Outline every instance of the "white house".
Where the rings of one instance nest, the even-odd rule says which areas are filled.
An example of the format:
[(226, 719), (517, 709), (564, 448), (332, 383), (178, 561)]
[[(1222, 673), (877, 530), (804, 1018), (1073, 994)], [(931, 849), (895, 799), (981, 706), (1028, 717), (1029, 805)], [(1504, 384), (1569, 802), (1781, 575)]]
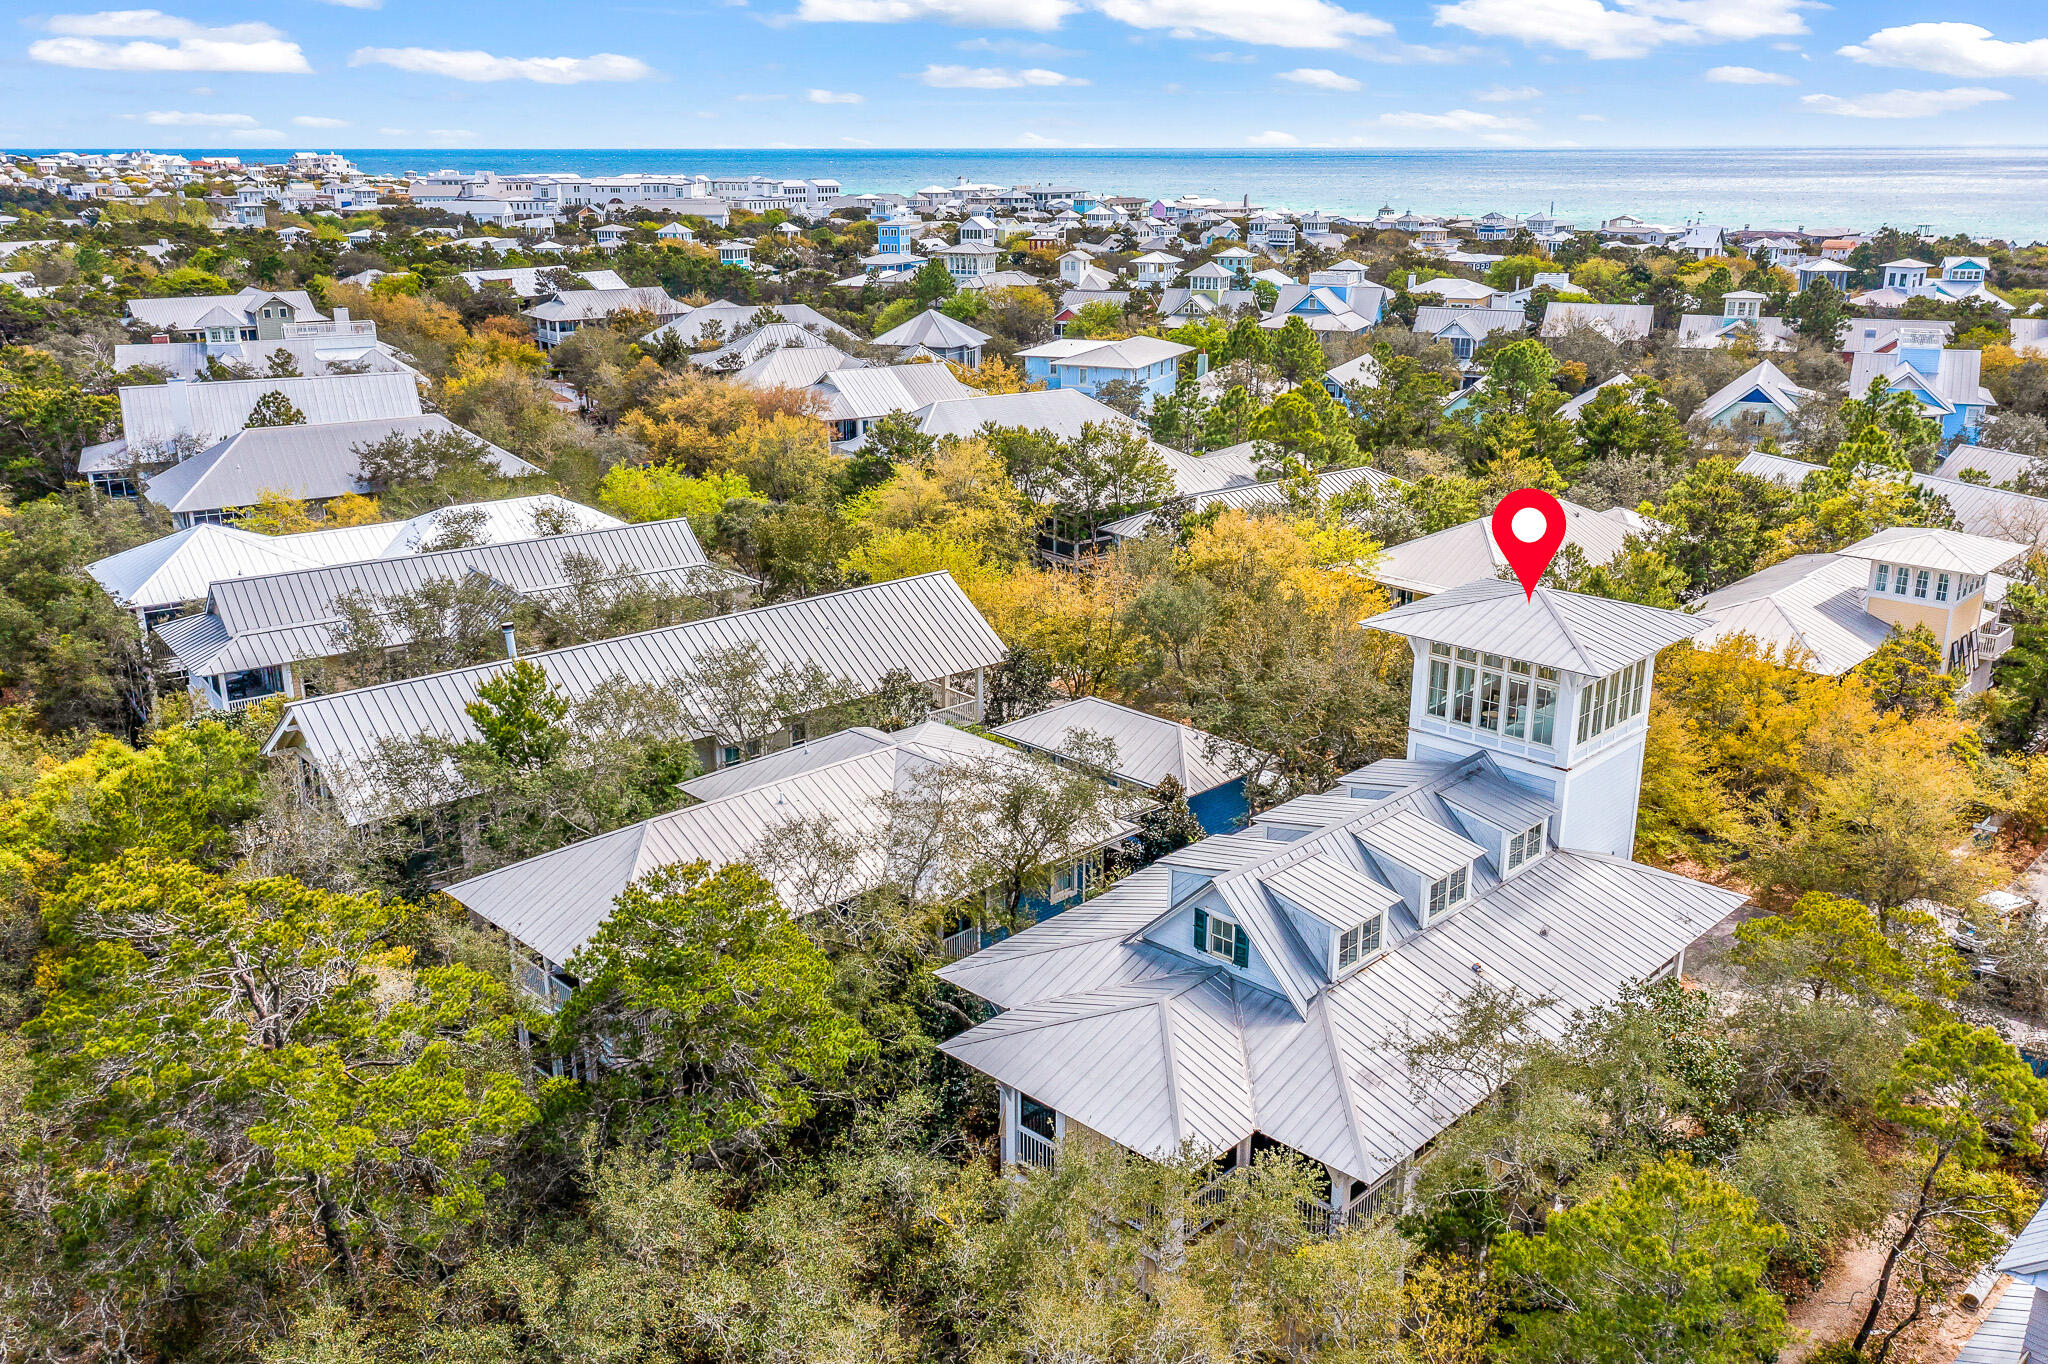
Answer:
[(1412, 1172), (1437, 1137), (1486, 1094), (1476, 1081), (1428, 1077), (1407, 1065), (1405, 1037), (1428, 1033), (1482, 983), (1542, 1001), (1538, 1026), (1554, 1032), (1576, 1011), (1609, 1003), (1630, 983), (1677, 972), (1687, 947), (1743, 902), (1742, 895), (1630, 862), (1654, 656), (1704, 628), (1696, 617), (1616, 602), (1489, 580), (1374, 617), (1365, 624), (1407, 637), (1415, 656), (1406, 754), (1347, 774), (1330, 793), (1302, 797), (1261, 813), (1245, 831), (1205, 838), (1120, 881), (1099, 897), (940, 969), (939, 975), (1003, 1011), (941, 1045), (943, 1051), (998, 1083), (1002, 1160), (1021, 1165), (1054, 1165), (1061, 1142), (1091, 1134), (1141, 1154), (1166, 1159), (1188, 1146), (1215, 1155), (1220, 1178), (1274, 1146), (1305, 1156), (1322, 1178), (1312, 1224), (1331, 1228), (1399, 1205)]

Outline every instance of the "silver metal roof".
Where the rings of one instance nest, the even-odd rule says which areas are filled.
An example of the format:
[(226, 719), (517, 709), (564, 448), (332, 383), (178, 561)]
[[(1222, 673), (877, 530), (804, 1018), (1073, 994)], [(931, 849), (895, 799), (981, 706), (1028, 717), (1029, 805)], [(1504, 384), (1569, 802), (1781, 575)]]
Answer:
[(1480, 649), (1586, 676), (1605, 676), (1711, 628), (1711, 623), (1694, 615), (1541, 587), (1526, 601), (1521, 584), (1488, 577), (1368, 618), (1362, 625), (1422, 640)]
[[(618, 896), (636, 880), (661, 867), (702, 860), (718, 867), (751, 859), (766, 836), (793, 819), (829, 818), (839, 834), (863, 848), (858, 867), (835, 900), (884, 883), (893, 870), (886, 863), (887, 797), (904, 791), (916, 773), (937, 764), (978, 765), (1027, 762), (1013, 750), (935, 720), (890, 736), (863, 730), (867, 745), (807, 745), (775, 755), (776, 767), (753, 785), (463, 881), (447, 889), (450, 896), (556, 964), (565, 963), (608, 917)], [(1069, 851), (1076, 857), (1128, 833), (1129, 825), (1111, 822), (1087, 836)], [(804, 906), (803, 887), (777, 884), (792, 908)]]
[(128, 460), (181, 437), (189, 437), (205, 447), (241, 432), (258, 401), (271, 391), (282, 393), (305, 417), (307, 426), (420, 416), (422, 411), (417, 383), (408, 370), (366, 374), (132, 385), (118, 389), (125, 449), (110, 441), (81, 462), (81, 473), (124, 467)]
[(571, 291), (557, 295), (524, 311), (524, 315), (550, 321), (594, 321), (607, 318), (620, 311), (642, 311), (661, 319), (672, 318), (686, 311), (686, 306), (667, 295), (661, 288), (649, 286), (620, 289), (598, 289)]
[[(1494, 578), (1507, 562), (1494, 540), (1489, 515), (1386, 548), (1370, 568), (1370, 577), (1387, 586), (1432, 596), (1474, 580)], [(1599, 512), (1561, 499), (1566, 518), (1565, 544), (1576, 546), (1591, 565), (1607, 564), (1620, 552), (1627, 537), (1643, 529), (1643, 518), (1622, 507)]]
[[(1988, 475), (1991, 485), (2007, 484), (2034, 472), (2038, 461), (2029, 455), (1985, 447), (1964, 445), (1953, 449), (1934, 470), (1939, 477), (1958, 479), (1965, 470), (1974, 470)], [(2047, 326), (2048, 319), (2039, 319)]]
[[(1188, 499), (1191, 510), (1202, 510), (1217, 504), (1237, 510), (1283, 505), (1286, 496), (1284, 480), (1269, 480), (1192, 494)], [(1366, 466), (1354, 466), (1325, 472), (1316, 476), (1318, 496), (1326, 499), (1350, 491), (1362, 484), (1378, 489), (1398, 481), (1380, 471)], [(1103, 531), (1120, 539), (1131, 539), (1145, 534), (1154, 523), (1156, 511), (1144, 511), (1106, 524)]]
[(2048, 1203), (2044, 1203), (2001, 1256), (1995, 1266), (1998, 1271), (2037, 1286), (2048, 1286)]
[[(2016, 1282), (2008, 1285), (1950, 1362), (1954, 1364), (2022, 1364), (2031, 1359), (2040, 1359), (2048, 1348), (2048, 1314), (2039, 1313), (2040, 1290), (2027, 1282)], [(2035, 1320), (2037, 1315), (2043, 1319), (2037, 1324)]]
[(815, 390), (825, 402), (822, 416), (829, 420), (873, 419), (894, 412), (913, 413), (938, 401), (974, 397), (975, 391), (961, 381), (946, 364), (926, 363), (837, 370), (819, 378)]
[[(1382, 799), (1336, 796), (1314, 833), (1287, 843), (1263, 843), (1257, 830), (1203, 840), (1119, 882), (1103, 895), (940, 970), (940, 976), (1002, 1007), (1005, 1013), (944, 1043), (941, 1049), (1139, 1153), (1168, 1154), (1186, 1140), (1217, 1150), (1258, 1132), (1358, 1179), (1373, 1180), (1430, 1140), (1482, 1097), (1471, 1083), (1429, 1083), (1406, 1068), (1403, 1036), (1427, 1033), (1480, 981), (1556, 1002), (1538, 1015), (1538, 1029), (1554, 1037), (1574, 1011), (1612, 1001), (1624, 984), (1652, 973), (1742, 902), (1742, 895), (1617, 859), (1553, 849), (1503, 882), (1483, 856), (1472, 868), (1473, 899), (1425, 928), (1395, 910), (1386, 924), (1394, 939), (1382, 953), (1333, 981), (1310, 956), (1283, 903), (1329, 925), (1360, 922), (1390, 903), (1364, 837), (1396, 816), (1452, 830), (1456, 820), (1444, 794), (1470, 784), (1512, 787), (1482, 755), (1456, 764), (1389, 765), (1378, 777), (1412, 769), (1419, 780)], [(1192, 898), (1214, 890), (1249, 934), (1258, 966), (1272, 966), (1272, 986), (1170, 939), (1147, 936)]]
[(1966, 574), (1989, 574), (2026, 552), (2025, 544), (1938, 528), (1902, 526), (1882, 529), (1836, 552), (1845, 558), (1866, 561), (1883, 561)]
[(609, 515), (550, 494), (452, 506), (406, 520), (270, 537), (229, 525), (201, 523), (88, 565), (87, 570), (123, 608), (148, 610), (203, 600), (212, 584), (229, 578), (255, 576), (415, 552), (450, 515), (482, 512), (482, 518), (469, 532), (488, 544), (533, 536), (536, 516), (543, 510), (585, 529), (626, 524)]
[[(999, 664), (1007, 648), (948, 574), (938, 572), (825, 594), (528, 656), (546, 670), (557, 691), (577, 701), (616, 681), (663, 684), (687, 678), (705, 653), (753, 644), (769, 667), (816, 665), (832, 676), (871, 686), (896, 668), (923, 682)], [(361, 791), (362, 765), (384, 741), (432, 734), (460, 742), (476, 736), (465, 709), (483, 682), (508, 668), (508, 662), (492, 663), (293, 702), (287, 708), (265, 751), (300, 745), (358, 818), (371, 817), (375, 792)]]
[(874, 339), (874, 345), (897, 347), (923, 346), (934, 350), (981, 346), (990, 339), (989, 335), (946, 315), (934, 306)]
[[(1934, 475), (1914, 473), (1911, 481), (1924, 491), (1940, 496), (1948, 503), (1962, 529), (1968, 533), (2036, 545), (2048, 544), (2048, 499)], [(1738, 465), (1738, 471), (1793, 487), (1799, 486), (1807, 476), (1824, 471), (1822, 467), (1775, 455), (1753, 453), (1745, 456)]]
[(1098, 698), (1084, 697), (1063, 701), (1037, 713), (996, 728), (993, 733), (1040, 752), (1062, 755), (1070, 751), (1075, 733), (1083, 731), (1116, 744), (1115, 775), (1154, 789), (1165, 777), (1172, 776), (1191, 797), (1238, 778), (1258, 764), (1257, 756), (1194, 727)]
[[(360, 447), (392, 435), (416, 436), (433, 433), (467, 433), (439, 414), (241, 430), (203, 452), (144, 480), (144, 496), (178, 514), (256, 505), (264, 492), (281, 492), (300, 500), (320, 500), (371, 490), (358, 477), (361, 467)], [(487, 442), (480, 441), (500, 475), (514, 477), (540, 473), (536, 467)], [(359, 377), (402, 380), (410, 393), (411, 379), (397, 374)]]
[(1584, 327), (1597, 331), (1614, 342), (1647, 339), (1654, 325), (1654, 308), (1650, 305), (1613, 304), (1551, 301), (1547, 305), (1539, 334), (1546, 339), (1561, 336), (1575, 328)]
[(225, 314), (227, 322), (218, 325), (254, 326), (257, 320), (251, 312), (265, 300), (279, 300), (293, 308), (296, 320), (323, 320), (327, 316), (316, 309), (307, 293), (302, 290), (267, 290), (251, 286), (230, 295), (191, 296), (130, 299), (127, 306), (129, 316), (148, 326), (177, 330), (196, 330), (208, 314), (218, 311)]

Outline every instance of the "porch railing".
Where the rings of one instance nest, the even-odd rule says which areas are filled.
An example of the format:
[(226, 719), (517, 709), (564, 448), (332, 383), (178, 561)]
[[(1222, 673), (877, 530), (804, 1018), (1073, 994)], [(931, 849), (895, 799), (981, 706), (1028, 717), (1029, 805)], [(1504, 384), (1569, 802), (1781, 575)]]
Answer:
[(1020, 1126), (1015, 1131), (1016, 1163), (1042, 1169), (1051, 1169), (1055, 1166), (1057, 1149), (1054, 1143), (1034, 1131)]

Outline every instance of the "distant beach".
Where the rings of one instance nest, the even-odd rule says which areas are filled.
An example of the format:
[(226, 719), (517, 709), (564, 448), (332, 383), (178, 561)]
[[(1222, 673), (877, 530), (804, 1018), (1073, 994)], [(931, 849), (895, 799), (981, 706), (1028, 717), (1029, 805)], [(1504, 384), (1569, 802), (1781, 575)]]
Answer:
[[(468, 170), (765, 174), (837, 178), (849, 192), (906, 192), (963, 178), (1009, 184), (1065, 181), (1093, 191), (1153, 196), (1210, 195), (1287, 210), (1368, 213), (1384, 205), (1413, 211), (1524, 214), (1546, 209), (1587, 227), (1622, 211), (1669, 223), (1701, 218), (1726, 227), (1930, 227), (2029, 242), (2048, 240), (2048, 149), (2007, 148), (1586, 150), (1020, 150), (354, 149), (320, 147), (341, 151), (367, 173), (394, 174), (451, 167)], [(250, 161), (281, 160), (291, 149), (217, 148)]]

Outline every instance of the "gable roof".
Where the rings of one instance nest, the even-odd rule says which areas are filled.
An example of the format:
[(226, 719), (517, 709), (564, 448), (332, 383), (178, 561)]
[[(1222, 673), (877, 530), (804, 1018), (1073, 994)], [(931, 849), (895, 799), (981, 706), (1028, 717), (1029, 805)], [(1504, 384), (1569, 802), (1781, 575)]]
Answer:
[(1460, 308), (1437, 306), (1418, 307), (1412, 331), (1442, 338), (1454, 333), (1480, 341), (1498, 331), (1523, 331), (1528, 325), (1526, 314), (1520, 308)]
[(968, 348), (981, 346), (990, 339), (989, 335), (946, 315), (934, 306), (874, 339), (874, 345), (899, 347), (924, 346), (931, 349)]
[(1927, 375), (1894, 353), (1857, 352), (1852, 358), (1847, 390), (1852, 397), (1862, 396), (1873, 381), (1881, 379), (1890, 389), (1913, 389), (1924, 395), (1933, 410), (1947, 412), (1965, 406), (1993, 406), (1996, 399), (1981, 385), (1981, 350), (1944, 348), (1938, 351), (1936, 373)]
[[(254, 326), (253, 310), (269, 300), (277, 300), (291, 307), (300, 320), (324, 320), (326, 315), (318, 311), (305, 290), (267, 290), (251, 286), (230, 295), (217, 295), (130, 299), (127, 305), (128, 315), (150, 327), (178, 330), (195, 330), (203, 326)], [(219, 320), (209, 322), (204, 319), (219, 314)]]
[[(749, 645), (759, 649), (768, 667), (815, 664), (831, 675), (868, 687), (896, 668), (923, 682), (998, 664), (1007, 649), (948, 574), (937, 571), (525, 656), (546, 670), (557, 692), (577, 701), (616, 681), (670, 683), (689, 676), (700, 657), (713, 651)], [(363, 788), (363, 764), (384, 741), (430, 734), (459, 741), (476, 737), (465, 708), (482, 684), (511, 665), (501, 661), (291, 702), (266, 745), (266, 752), (301, 746), (355, 819), (369, 818), (376, 793)]]
[[(255, 505), (265, 491), (280, 491), (300, 500), (318, 500), (370, 490), (357, 476), (361, 467), (360, 446), (394, 435), (464, 433), (444, 416), (433, 414), (366, 421), (347, 421), (244, 430), (144, 481), (144, 495), (176, 514)], [(501, 476), (514, 477), (540, 473), (536, 467), (487, 442), (480, 442)], [(374, 376), (404, 379), (409, 391), (412, 386), (408, 376)]]
[(1030, 716), (1010, 722), (990, 732), (1046, 753), (1068, 753), (1071, 736), (1080, 730), (1116, 744), (1115, 774), (1153, 790), (1169, 775), (1192, 797), (1240, 777), (1257, 765), (1257, 755), (1191, 726), (1091, 696), (1058, 702)]
[(1604, 676), (1705, 631), (1710, 623), (1688, 614), (1542, 587), (1522, 603), (1512, 600), (1525, 594), (1519, 583), (1486, 577), (1365, 619), (1363, 625), (1422, 640), (1479, 648), (1585, 676)]
[(1803, 402), (1815, 396), (1813, 392), (1797, 385), (1771, 361), (1763, 360), (1707, 398), (1698, 410), (1710, 419), (1737, 403), (1749, 401), (1753, 393), (1760, 393), (1774, 407), (1788, 415), (1797, 411)]
[[(1190, 494), (1177, 498), (1176, 512), (1199, 511), (1218, 504), (1237, 510), (1280, 505), (1286, 501), (1288, 486), (1286, 480), (1267, 480)], [(1354, 489), (1363, 484), (1376, 490), (1398, 481), (1370, 466), (1352, 466), (1327, 471), (1316, 476), (1317, 496), (1326, 499)], [(1136, 513), (1107, 524), (1102, 528), (1105, 533), (1120, 539), (1131, 539), (1145, 534), (1160, 514), (1160, 509)]]
[(630, 287), (621, 289), (595, 289), (571, 291), (556, 295), (524, 311), (524, 315), (543, 321), (592, 321), (609, 317), (618, 312), (633, 310), (646, 312), (659, 319), (672, 318), (687, 308), (657, 287)]

